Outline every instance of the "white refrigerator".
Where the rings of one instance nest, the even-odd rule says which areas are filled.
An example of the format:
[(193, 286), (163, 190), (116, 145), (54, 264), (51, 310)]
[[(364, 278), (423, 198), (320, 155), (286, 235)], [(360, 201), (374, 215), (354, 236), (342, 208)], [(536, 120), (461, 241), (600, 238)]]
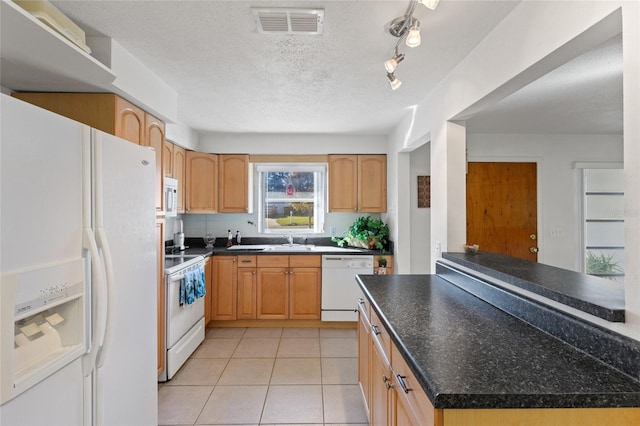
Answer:
[(155, 155), (151, 149), (128, 142), (5, 95), (0, 95), (0, 425), (157, 425), (157, 292), (155, 205)]

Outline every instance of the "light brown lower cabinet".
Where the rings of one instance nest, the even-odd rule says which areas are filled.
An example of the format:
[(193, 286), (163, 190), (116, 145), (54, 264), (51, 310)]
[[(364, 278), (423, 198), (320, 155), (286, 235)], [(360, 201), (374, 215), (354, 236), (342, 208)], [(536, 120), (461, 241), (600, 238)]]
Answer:
[(321, 256), (317, 255), (240, 255), (238, 256), (212, 256), (212, 263), (211, 320), (230, 320), (267, 319), (271, 320), (294, 319), (320, 320), (321, 282)]
[[(364, 398), (368, 406), (370, 425), (382, 426), (477, 426), (558, 425), (598, 426), (603, 425), (635, 426), (640, 424), (640, 408), (547, 408), (513, 409), (435, 409), (406, 363), (403, 357), (384, 328), (380, 329), (380, 319), (369, 305), (367, 309), (360, 308), (359, 335), (359, 379)], [(370, 321), (369, 332), (363, 329), (367, 315)], [(369, 367), (368, 374), (361, 369)]]
[(257, 256), (257, 319), (320, 319), (321, 256), (317, 255), (278, 255), (272, 256)]
[(211, 310), (213, 320), (235, 320), (237, 311), (237, 256), (212, 256), (212, 287)]
[(370, 335), (370, 324), (368, 316), (368, 308), (364, 298), (359, 300), (358, 343), (358, 378), (364, 401), (367, 414), (369, 417), (370, 395), (370, 343), (371, 339)]
[(256, 256), (238, 256), (237, 283), (237, 319), (257, 319), (256, 304), (257, 278), (257, 268)]
[[(289, 270), (288, 266), (272, 266), (268, 267), (259, 267), (257, 270), (257, 319), (287, 319), (289, 314)], [(281, 256), (272, 256), (276, 258)], [(288, 258), (287, 255), (282, 257)], [(260, 265), (260, 258), (258, 262)]]
[(321, 318), (321, 256), (317, 255), (299, 255), (297, 256), (290, 256), (289, 263), (290, 268), (289, 279), (289, 319), (303, 319), (316, 320)]

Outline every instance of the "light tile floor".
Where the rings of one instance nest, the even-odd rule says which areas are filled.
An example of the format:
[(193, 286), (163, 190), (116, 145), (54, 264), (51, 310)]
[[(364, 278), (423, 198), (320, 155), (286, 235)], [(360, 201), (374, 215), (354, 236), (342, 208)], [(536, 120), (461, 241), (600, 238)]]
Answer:
[(159, 425), (243, 425), (247, 426), (270, 425), (367, 425), (367, 418), (357, 378), (357, 337), (354, 329), (282, 328), (209, 328), (205, 340), (171, 381), (158, 385)]

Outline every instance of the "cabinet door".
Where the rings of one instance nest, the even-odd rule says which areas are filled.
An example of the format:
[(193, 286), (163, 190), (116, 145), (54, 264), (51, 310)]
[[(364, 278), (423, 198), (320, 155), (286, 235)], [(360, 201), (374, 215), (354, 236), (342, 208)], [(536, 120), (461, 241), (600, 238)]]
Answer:
[(165, 291), (164, 270), (164, 219), (157, 219), (156, 224), (157, 276), (157, 366), (159, 375), (165, 368), (165, 330), (165, 301), (166, 295)]
[(361, 312), (359, 312), (358, 331), (358, 377), (365, 403), (365, 407), (369, 414), (370, 400), (370, 354), (369, 350), (370, 346), (370, 325), (365, 315)]
[(405, 426), (421, 426), (418, 422), (417, 424), (415, 418), (403, 399), (399, 397), (399, 392), (403, 392), (395, 388), (390, 390), (392, 394), (393, 405), (392, 414), (393, 419), (390, 425)]
[(398, 421), (397, 425), (404, 424), (399, 422), (401, 418), (408, 418), (412, 420), (404, 423), (409, 424), (431, 426), (441, 424), (441, 412), (435, 410), (433, 406), (396, 346), (392, 343), (391, 348), (391, 361), (392, 365), (393, 379), (395, 386), (394, 402), (397, 412), (396, 417)]
[(186, 150), (174, 144), (173, 151), (174, 158), (173, 161), (173, 176), (178, 182), (178, 192), (177, 213), (185, 213), (185, 185), (186, 163)]
[(165, 140), (163, 148), (164, 150), (163, 156), (164, 168), (163, 167), (164, 172), (164, 176), (169, 177), (173, 177), (174, 171), (174, 149), (175, 145), (169, 141)]
[(358, 203), (358, 212), (377, 213), (387, 212), (386, 203), (387, 199), (386, 188), (386, 155), (358, 155), (358, 191), (357, 195)]
[(268, 268), (258, 268), (257, 291), (257, 319), (287, 319), (289, 314), (289, 269), (286, 267), (270, 267)]
[(256, 268), (242, 268), (238, 268), (238, 280), (237, 319), (257, 319), (256, 293), (257, 273)]
[(248, 209), (249, 177), (248, 174), (249, 156), (242, 154), (237, 155), (225, 154), (218, 155), (219, 173), (219, 200), (218, 211), (221, 213), (246, 213)]
[(217, 160), (217, 155), (213, 154), (209, 154), (192, 151), (187, 151), (186, 156), (187, 163), (186, 164), (185, 195), (186, 213), (213, 213), (217, 211), (217, 169), (218, 165)]
[(391, 424), (390, 411), (390, 394), (389, 389), (392, 380), (389, 366), (377, 347), (371, 341), (370, 345), (371, 357), (371, 385), (370, 414), (370, 426), (386, 426)]
[(117, 97), (115, 99), (115, 122), (114, 135), (140, 145), (145, 145), (145, 111), (121, 98)]
[(206, 292), (204, 300), (204, 309), (205, 327), (212, 318), (212, 301), (213, 285), (212, 281), (213, 275), (213, 262), (209, 256), (205, 260), (205, 282)]
[(290, 297), (290, 302), (289, 319), (320, 319), (320, 307), (321, 268), (290, 268), (290, 279), (289, 287)]
[(358, 155), (328, 155), (329, 188), (328, 192), (329, 198), (329, 212), (348, 212), (352, 213), (358, 211)]
[(165, 123), (149, 114), (145, 113), (145, 140), (144, 145), (151, 147), (155, 150), (156, 164), (156, 186), (155, 190), (156, 194), (156, 212), (164, 212), (164, 193), (163, 189), (164, 185), (164, 164), (163, 160), (165, 136)]
[(212, 274), (213, 276), (212, 301), (212, 320), (235, 320), (237, 309), (237, 260), (236, 256), (215, 256), (211, 259), (214, 261)]

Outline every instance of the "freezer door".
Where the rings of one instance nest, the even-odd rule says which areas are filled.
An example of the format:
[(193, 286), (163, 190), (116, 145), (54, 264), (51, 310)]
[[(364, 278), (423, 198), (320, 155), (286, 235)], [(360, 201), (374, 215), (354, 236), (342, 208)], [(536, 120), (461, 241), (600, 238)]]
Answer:
[(96, 240), (103, 255), (108, 285), (108, 305), (106, 331), (97, 359), (95, 407), (97, 425), (157, 425), (157, 289), (155, 207), (155, 154), (153, 150), (139, 146), (94, 129), (92, 136), (94, 156), (93, 165)]
[(88, 272), (84, 269), (82, 204), (83, 200), (83, 145), (89, 143), (89, 127), (3, 94), (0, 101), (0, 192), (2, 196), (0, 204), (0, 300), (2, 304), (0, 312), (0, 424), (42, 424), (46, 418), (46, 424), (77, 424), (83, 417), (83, 379), (80, 356), (87, 350), (88, 333), (84, 284), (88, 279)]

